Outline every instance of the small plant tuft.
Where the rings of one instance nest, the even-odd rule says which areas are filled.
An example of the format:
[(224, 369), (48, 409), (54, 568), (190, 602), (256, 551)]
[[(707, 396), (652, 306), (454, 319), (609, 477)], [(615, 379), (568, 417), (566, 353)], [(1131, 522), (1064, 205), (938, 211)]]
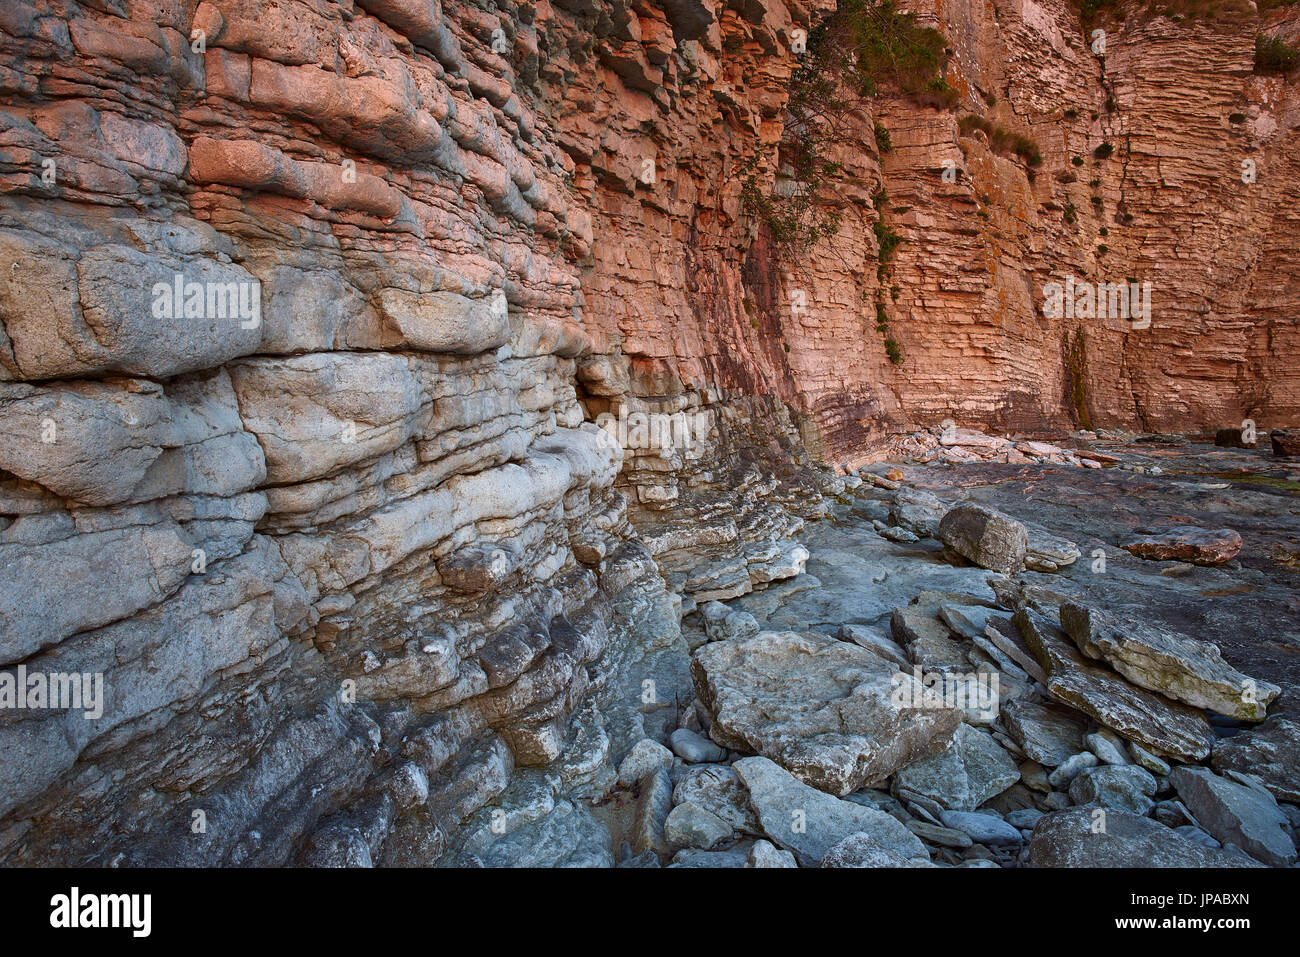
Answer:
[(1286, 75), (1300, 65), (1300, 49), (1288, 43), (1280, 37), (1266, 37), (1261, 35), (1256, 38), (1254, 68), (1255, 73), (1263, 75)]

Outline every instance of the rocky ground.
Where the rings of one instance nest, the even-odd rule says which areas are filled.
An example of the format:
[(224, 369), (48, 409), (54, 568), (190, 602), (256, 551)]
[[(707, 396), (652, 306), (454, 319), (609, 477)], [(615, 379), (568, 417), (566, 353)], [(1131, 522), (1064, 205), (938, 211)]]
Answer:
[[(582, 732), (555, 766), (519, 775), (501, 798), (454, 834), (443, 865), (565, 865), (705, 867), (1036, 866), (1294, 866), (1300, 813), (1300, 724), (1294, 710), (1300, 676), (1300, 467), (1294, 459), (1173, 436), (1088, 435), (1048, 448), (967, 433), (945, 444), (936, 430), (905, 442), (900, 457), (829, 483), (824, 519), (807, 523), (800, 538), (810, 553), (804, 573), (731, 600), (685, 605), (679, 641), (670, 622), (660, 622), (658, 650), (622, 669), (624, 686), (573, 723)], [(653, 672), (662, 697), (636, 706), (636, 730), (613, 728)], [(961, 681), (995, 695), (953, 699)], [(625, 610), (629, 628), (643, 629), (644, 608)], [(1020, 445), (1022, 461), (996, 461)]]

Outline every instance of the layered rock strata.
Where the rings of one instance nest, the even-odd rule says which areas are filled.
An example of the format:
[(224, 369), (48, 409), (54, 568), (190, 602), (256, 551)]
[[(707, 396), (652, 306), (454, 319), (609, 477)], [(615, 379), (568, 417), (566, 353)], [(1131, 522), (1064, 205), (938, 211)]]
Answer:
[[(578, 862), (608, 863), (609, 849), (568, 838), (604, 827), (575, 796), (598, 793), (636, 739), (672, 730), (677, 692), (690, 696), (678, 616), (694, 602), (745, 595), (804, 569), (800, 530), (842, 486), (812, 467), (867, 454), (891, 430), (940, 418), (1038, 428), (1075, 422), (1145, 426), (1292, 425), (1297, 412), (1296, 343), (1295, 84), (1249, 70), (1255, 29), (1295, 35), (1294, 10), (1232, 24), (1139, 19), (1115, 33), (1104, 66), (1090, 55), (1065, 3), (915, 6), (948, 36), (962, 105), (1034, 134), (1046, 160), (1035, 174), (959, 132), (957, 117), (887, 94), (868, 105), (839, 190), (849, 212), (838, 235), (802, 263), (786, 263), (741, 206), (739, 171), (755, 156), (770, 184), (798, 35), (831, 12), (831, 2), (667, 3), (213, 0), (169, 6), (33, 1), (0, 11), (0, 665), (6, 674), (101, 675), (103, 715), (37, 707), (0, 713), (0, 856), (10, 863), (401, 864), (505, 862), (481, 843), (494, 799), (547, 826)], [(1162, 277), (1150, 332), (1043, 318), (1037, 289), (1060, 275)], [(904, 365), (890, 366), (862, 306), (880, 291), (871, 225), (883, 215), (905, 236), (891, 275)], [(1107, 140), (1122, 146), (1095, 170), (1104, 211), (1125, 217), (1102, 268), (1093, 221), (1065, 230), (1061, 211), (1088, 202), (1069, 158)], [(596, 420), (628, 412), (692, 416), (691, 441), (667, 449), (609, 440)], [(868, 142), (876, 122), (892, 130), (894, 152), (881, 157)], [(1258, 162), (1258, 182), (1239, 183), (1241, 157)], [(955, 185), (937, 176), (947, 157), (962, 169)]]

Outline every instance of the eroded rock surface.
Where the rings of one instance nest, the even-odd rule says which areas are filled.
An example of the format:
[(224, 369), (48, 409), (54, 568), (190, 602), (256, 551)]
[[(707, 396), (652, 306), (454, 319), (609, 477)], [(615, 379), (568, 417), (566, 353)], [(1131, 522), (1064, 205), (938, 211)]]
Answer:
[(805, 783), (838, 796), (885, 781), (900, 767), (945, 746), (961, 720), (957, 711), (933, 703), (925, 688), (910, 674), (857, 645), (812, 633), (765, 632), (753, 638), (711, 643), (696, 651), (691, 664), (697, 690), (711, 716), (710, 736), (723, 746), (768, 756)]
[(1268, 682), (1246, 676), (1224, 662), (1218, 647), (1212, 643), (1166, 632), (1129, 617), (1110, 615), (1079, 605), (1067, 603), (1060, 607), (1061, 625), (1079, 649), (1091, 658), (1104, 660), (1128, 679), (1140, 686), (1192, 705), (1244, 720), (1262, 721), (1270, 704), (1281, 690)]
[[(1296, 553), (1279, 529), (1290, 471), (1265, 475), (1237, 448), (1176, 474), (1179, 445), (1154, 437), (1144, 457), (1066, 433), (1079, 424), (1188, 431), (1258, 419), (1285, 469), (1300, 399), (1297, 348), (1295, 82), (1251, 72), (1257, 33), (1297, 34), (1296, 10), (1280, 7), (1210, 27), (1143, 15), (1115, 33), (1103, 68), (1066, 4), (917, 9), (947, 35), (957, 107), (934, 110), (885, 88), (854, 117), (835, 197), (847, 214), (830, 240), (792, 264), (743, 200), (745, 170), (774, 193), (789, 186), (778, 158), (796, 39), (832, 12), (829, 0), (503, 3), (35, 3), (0, 15), (0, 674), (102, 676), (102, 709), (3, 708), (0, 719), (0, 856), (6, 864), (453, 866), (785, 866), (791, 842), (769, 796), (807, 789), (856, 829), (797, 849), (802, 865), (834, 859), (1017, 864), (1016, 851), (926, 846), (901, 819), (937, 826), (935, 801), (869, 792), (973, 715), (947, 706), (901, 715), (886, 701), (898, 655), (883, 636), (894, 614), (928, 591), (900, 627), (913, 666), (1000, 675), (1008, 701), (1064, 688), (1007, 628), (1014, 601), (971, 633), (1002, 587), (979, 564), (1103, 604), (1140, 588), (1171, 630), (1217, 643), (1230, 666), (1295, 695), (1295, 637), (1277, 579)], [(1053, 276), (1098, 272), (1162, 278), (1153, 328), (1044, 315), (1036, 295)], [(1204, 728), (1177, 707), (1144, 722), (1124, 679), (1109, 672), (1072, 699), (1084, 713), (1167, 755), (1201, 756)], [(1182, 525), (1193, 512), (1199, 527), (1237, 529), (1241, 551), (1211, 566), (1139, 567), (1117, 548), (1144, 527)], [(766, 770), (758, 812), (738, 773), (694, 782), (666, 746), (716, 769), (764, 759), (702, 748), (694, 734), (774, 757), (844, 800)], [(939, 474), (834, 474), (823, 466), (878, 458), (898, 432), (923, 460), (955, 464)], [(1037, 171), (958, 119), (972, 112), (1033, 135), (1043, 150)], [(905, 362), (895, 366), (862, 312), (888, 300)], [(747, 643), (776, 633), (792, 673), (766, 681)], [(1050, 788), (993, 794), (1000, 816), (1069, 800)], [(1294, 795), (1282, 741), (1259, 738), (1273, 789)], [(1265, 171), (1243, 205), (1237, 176), (1244, 147)], [(696, 704), (688, 648), (708, 641), (696, 657), (714, 662)], [(735, 689), (769, 692), (773, 718), (746, 710)], [(1019, 746), (994, 715), (976, 732), (1003, 749)], [(1263, 640), (1233, 627), (1249, 593)], [(888, 227), (902, 239), (886, 276), (877, 239)], [(1117, 108), (1085, 120), (1104, 80)], [(1104, 140), (1122, 154), (1073, 171)], [(944, 563), (936, 534), (978, 567)], [(719, 619), (691, 614), (713, 599), (733, 604)], [(851, 512), (891, 519), (889, 541)], [(875, 858), (857, 833), (890, 837)], [(876, 127), (893, 132), (888, 156), (874, 146)], [(1224, 127), (1224, 104), (1239, 104), (1244, 120)], [(1223, 771), (1247, 748), (1226, 742)], [(1065, 210), (1096, 208), (1066, 229)]]
[(1092, 808), (1078, 808), (1047, 815), (1036, 825), (1029, 847), (1029, 864), (1036, 867), (1174, 867), (1241, 867), (1260, 866), (1244, 855), (1210, 848), (1192, 841), (1149, 819), (1124, 811), (1112, 810), (1105, 813), (1103, 827)]

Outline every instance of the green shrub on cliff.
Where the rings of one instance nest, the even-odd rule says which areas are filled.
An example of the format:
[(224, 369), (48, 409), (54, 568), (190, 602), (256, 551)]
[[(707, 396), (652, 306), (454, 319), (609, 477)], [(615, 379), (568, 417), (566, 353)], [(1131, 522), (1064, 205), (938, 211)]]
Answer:
[(942, 75), (947, 65), (946, 40), (940, 32), (931, 28), (918, 26), (914, 15), (899, 13), (890, 0), (877, 4), (862, 0), (842, 0), (836, 13), (815, 31), (809, 47), (815, 42), (824, 47), (844, 44), (843, 56), (846, 62), (851, 62), (862, 93), (867, 96), (876, 95), (882, 86), (888, 86), (915, 97), (922, 98), (929, 94), (946, 93), (947, 84)]
[(1254, 69), (1255, 73), (1267, 75), (1285, 75), (1300, 66), (1300, 49), (1288, 43), (1280, 37), (1272, 37), (1258, 36), (1256, 39)]
[(1021, 158), (1031, 169), (1041, 165), (1043, 160), (1037, 143), (1029, 137), (1009, 131), (976, 114), (966, 114), (958, 119), (960, 134), (968, 137), (971, 132), (977, 129), (985, 133), (991, 148), (996, 152), (1013, 153)]
[[(943, 77), (948, 55), (944, 35), (931, 28), (918, 26), (913, 15), (898, 12), (890, 0), (878, 4), (867, 0), (842, 0), (835, 13), (813, 30), (790, 83), (785, 132), (778, 150), (778, 187), (770, 195), (760, 186), (760, 160), (754, 156), (740, 171), (743, 209), (764, 224), (774, 244), (789, 253), (800, 253), (836, 232), (841, 222), (833, 180), (842, 170), (830, 157), (833, 147), (863, 145), (859, 110), (862, 99), (893, 90), (927, 106), (947, 107), (955, 103), (959, 94)], [(889, 152), (892, 147), (887, 129), (876, 123), (871, 130), (879, 153)]]

